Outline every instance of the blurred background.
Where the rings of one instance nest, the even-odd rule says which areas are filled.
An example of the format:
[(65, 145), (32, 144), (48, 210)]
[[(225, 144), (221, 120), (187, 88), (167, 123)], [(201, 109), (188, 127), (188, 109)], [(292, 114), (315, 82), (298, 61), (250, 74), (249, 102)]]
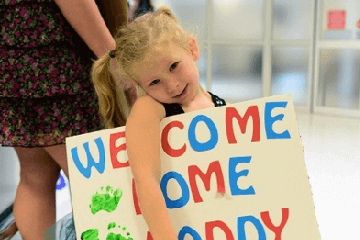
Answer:
[(265, 96), (283, 94), (291, 94), (298, 109), (306, 110), (312, 112), (359, 116), (359, 106), (360, 98), (359, 94), (360, 52), (360, 2), (355, 0), (324, 0), (320, 1), (310, 0), (191, 0), (155, 0), (153, 5), (158, 6), (165, 4), (172, 8), (182, 24), (197, 37), (201, 47), (201, 58), (198, 63), (201, 81), (202, 85), (208, 90), (213, 91), (232, 103)]
[[(354, 0), (152, 0), (155, 9), (162, 5), (167, 5), (172, 8), (182, 25), (196, 36), (201, 48), (201, 56), (198, 62), (201, 83), (205, 89), (214, 93), (233, 103), (279, 94), (291, 94), (295, 104), (299, 129), (303, 140), (306, 164), (315, 202), (315, 210), (321, 235), (323, 240), (356, 239), (360, 236), (357, 231), (360, 213), (360, 132), (360, 97), (359, 93), (360, 75), (360, 1)], [(14, 150), (10, 148), (0, 147), (1, 166), (0, 171), (0, 210), (4, 209), (14, 198), (18, 177), (18, 167)], [(57, 194), (58, 208), (58, 219), (71, 211), (70, 197), (67, 179), (59, 180), (59, 189)]]

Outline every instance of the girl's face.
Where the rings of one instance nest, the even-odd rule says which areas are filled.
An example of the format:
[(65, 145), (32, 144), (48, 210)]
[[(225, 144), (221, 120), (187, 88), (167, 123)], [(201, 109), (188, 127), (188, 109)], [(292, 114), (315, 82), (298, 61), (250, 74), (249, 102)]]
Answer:
[(199, 76), (196, 64), (196, 62), (199, 58), (199, 50), (197, 45), (195, 39), (191, 39), (188, 51), (173, 43), (165, 43), (158, 47), (154, 47), (147, 54), (142, 62), (134, 64), (132, 71), (138, 82), (142, 86), (146, 93), (158, 101), (164, 103), (177, 103), (183, 106), (187, 106), (194, 98), (198, 94), (199, 84)]

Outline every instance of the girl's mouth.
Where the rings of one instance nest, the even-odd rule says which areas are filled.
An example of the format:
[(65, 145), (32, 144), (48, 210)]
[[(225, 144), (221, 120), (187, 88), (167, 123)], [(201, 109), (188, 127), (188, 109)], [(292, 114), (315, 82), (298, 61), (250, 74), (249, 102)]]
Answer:
[(182, 96), (186, 93), (187, 87), (187, 85), (186, 85), (181, 94), (174, 96), (177, 98)]

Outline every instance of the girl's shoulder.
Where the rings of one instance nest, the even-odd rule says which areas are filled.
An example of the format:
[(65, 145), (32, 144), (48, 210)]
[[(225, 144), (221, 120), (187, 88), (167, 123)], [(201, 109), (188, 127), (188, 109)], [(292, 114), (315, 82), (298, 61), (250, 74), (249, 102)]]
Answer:
[(163, 105), (148, 95), (146, 95), (138, 98), (135, 102), (132, 108), (129, 116), (129, 120), (141, 118), (142, 120), (149, 119), (160, 120), (165, 117), (165, 110)]

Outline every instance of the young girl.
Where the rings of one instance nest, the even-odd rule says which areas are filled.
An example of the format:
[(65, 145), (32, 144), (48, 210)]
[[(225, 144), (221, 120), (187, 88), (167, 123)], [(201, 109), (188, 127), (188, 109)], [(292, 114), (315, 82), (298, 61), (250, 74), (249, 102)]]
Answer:
[(216, 106), (222, 106), (226, 104), (224, 100), (204, 91), (199, 82), (199, 77), (196, 62), (199, 58), (199, 50), (196, 40), (180, 26), (170, 9), (162, 6), (158, 11), (144, 15), (133, 22), (126, 27), (119, 30), (116, 49), (97, 61), (94, 66), (93, 78), (96, 90), (99, 96), (100, 107), (106, 126), (111, 127), (122, 126), (126, 121), (127, 111), (131, 104), (127, 104), (126, 97), (116, 86), (120, 83), (115, 82), (108, 71), (110, 59), (115, 57), (117, 64), (117, 74), (121, 74), (129, 85), (133, 80), (146, 94), (138, 98), (132, 108), (126, 124), (126, 132), (127, 150), (131, 168), (136, 184), (139, 203), (142, 213), (147, 223), (154, 240), (177, 240), (177, 234), (171, 224), (160, 188), (160, 122), (164, 117)]

